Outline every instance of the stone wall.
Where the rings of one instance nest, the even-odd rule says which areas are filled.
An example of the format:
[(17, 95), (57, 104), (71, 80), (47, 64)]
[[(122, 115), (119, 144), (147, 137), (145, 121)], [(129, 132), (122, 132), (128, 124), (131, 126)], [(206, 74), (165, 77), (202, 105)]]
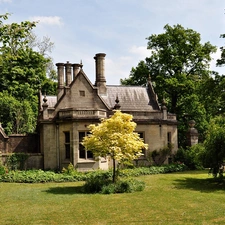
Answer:
[(27, 135), (19, 134), (14, 134), (7, 136), (1, 128), (0, 131), (0, 159), (3, 164), (7, 163), (7, 158), (13, 153), (25, 153), (29, 156), (27, 160), (25, 165), (25, 169), (43, 169), (43, 156), (40, 152), (39, 143), (39, 136), (36, 134), (25, 134)]
[(40, 153), (39, 148), (39, 142), (38, 135), (36, 134), (29, 134), (25, 135), (17, 134), (12, 134), (14, 135), (9, 135), (8, 144), (8, 152), (12, 152), (17, 153), (15, 152), (33, 153)]

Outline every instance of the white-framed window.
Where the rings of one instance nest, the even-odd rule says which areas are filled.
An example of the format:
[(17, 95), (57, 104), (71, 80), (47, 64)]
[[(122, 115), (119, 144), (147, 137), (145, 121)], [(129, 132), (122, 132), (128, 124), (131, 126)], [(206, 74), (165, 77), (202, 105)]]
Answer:
[(89, 132), (85, 131), (80, 131), (79, 134), (79, 158), (82, 159), (93, 159), (93, 153), (91, 151), (87, 150), (85, 150), (85, 148), (81, 143), (84, 137), (88, 135)]

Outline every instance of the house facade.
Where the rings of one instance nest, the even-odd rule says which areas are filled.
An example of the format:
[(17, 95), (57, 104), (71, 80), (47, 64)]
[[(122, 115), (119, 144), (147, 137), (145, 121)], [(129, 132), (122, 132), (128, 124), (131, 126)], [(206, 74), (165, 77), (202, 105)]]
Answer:
[(108, 169), (111, 164), (110, 158), (101, 158), (97, 160), (94, 159), (92, 152), (85, 150), (81, 144), (82, 138), (88, 134), (88, 125), (93, 123), (98, 124), (101, 119), (110, 117), (116, 108), (125, 113), (133, 114), (133, 121), (137, 123), (136, 130), (148, 145), (149, 147), (138, 161), (146, 166), (149, 162), (148, 156), (151, 151), (163, 148), (169, 144), (173, 146), (172, 152), (175, 153), (177, 149), (177, 124), (176, 115), (168, 113), (165, 104), (159, 104), (150, 79), (147, 82), (147, 86), (132, 86), (110, 85), (106, 85), (105, 66), (105, 53), (99, 53), (95, 55), (96, 75), (95, 83), (92, 84), (82, 68), (82, 64), (73, 64), (69, 62), (56, 64), (58, 73), (58, 91), (57, 96), (52, 96), (40, 95), (40, 113), (38, 121), (38, 125), (40, 137), (40, 151), (43, 156), (43, 165), (44, 169), (61, 169), (72, 163), (74, 167), (81, 171), (100, 168), (101, 169)]

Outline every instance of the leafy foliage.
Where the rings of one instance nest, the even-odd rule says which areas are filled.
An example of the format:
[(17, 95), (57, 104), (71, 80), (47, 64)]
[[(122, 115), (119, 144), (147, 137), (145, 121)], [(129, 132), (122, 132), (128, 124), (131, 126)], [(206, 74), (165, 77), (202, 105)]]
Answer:
[(113, 165), (114, 169), (114, 174), (113, 179), (115, 182), (115, 159), (120, 163), (124, 161), (131, 161), (140, 157), (142, 153), (142, 149), (147, 148), (147, 144), (144, 144), (143, 139), (140, 138), (138, 133), (134, 132), (136, 127), (136, 123), (132, 121), (132, 115), (126, 114), (121, 112), (117, 110), (111, 117), (107, 119), (103, 119), (100, 124), (96, 125), (93, 124), (89, 125), (90, 132), (91, 134), (85, 137), (82, 142), (86, 149), (91, 150), (96, 157), (105, 157), (110, 156), (114, 161)]
[(14, 153), (8, 157), (7, 161), (7, 165), (10, 170), (15, 170), (19, 169), (21, 170), (26, 168), (24, 168), (26, 160), (28, 159), (28, 155), (24, 153)]
[(147, 79), (150, 74), (155, 91), (158, 95), (159, 101), (166, 100), (168, 111), (172, 113), (176, 113), (179, 122), (178, 127), (178, 139), (180, 147), (186, 147), (186, 142), (185, 138), (188, 125), (188, 121), (192, 119), (196, 121), (196, 127), (201, 135), (199, 139), (204, 140), (204, 132), (211, 117), (224, 110), (222, 92), (224, 85), (224, 79), (219, 77), (215, 72), (209, 71), (209, 64), (211, 60), (211, 54), (216, 51), (216, 47), (207, 42), (202, 44), (200, 34), (192, 29), (186, 29), (178, 24), (173, 26), (168, 25), (164, 26), (164, 32), (160, 34), (154, 34), (148, 37), (147, 47), (150, 51), (149, 56), (145, 60), (140, 62), (136, 68), (132, 68), (129, 78), (120, 81), (125, 85), (145, 85)]
[(199, 143), (190, 147), (183, 149), (185, 148), (179, 148), (177, 152), (174, 159), (177, 162), (181, 162), (185, 164), (188, 168), (192, 170), (199, 169), (203, 169), (203, 168), (208, 166), (209, 165), (205, 164), (205, 148), (203, 144)]
[(102, 194), (106, 194), (123, 193), (130, 193), (138, 191), (143, 191), (145, 187), (145, 183), (142, 181), (137, 180), (132, 178), (129, 178), (131, 179), (120, 180), (116, 183), (111, 183), (102, 187), (101, 192)]
[[(224, 66), (225, 64), (225, 48), (223, 45), (221, 48), (220, 46), (221, 54), (221, 58), (217, 60), (217, 65), (220, 66)], [(225, 34), (221, 34), (220, 36), (221, 38), (225, 38)]]
[[(28, 183), (34, 183), (57, 182), (69, 182), (84, 181), (88, 181), (92, 185), (95, 181), (97, 179), (96, 183), (100, 183), (104, 182), (104, 186), (105, 185), (112, 182), (113, 172), (111, 171), (104, 171), (100, 170), (85, 172), (79, 172), (75, 170), (71, 174), (65, 173), (57, 173), (53, 171), (33, 170), (26, 170), (22, 171), (18, 170), (8, 170), (4, 166), (4, 172), (0, 176), (0, 182), (5, 182)], [(175, 164), (166, 165), (158, 167), (154, 166), (150, 167), (142, 167), (131, 169), (125, 169), (121, 170), (119, 174), (121, 178), (136, 177), (143, 175), (150, 175), (164, 173), (169, 173), (183, 171), (188, 168), (182, 163), (177, 163)]]
[(116, 111), (112, 117), (108, 119), (103, 119), (100, 124), (96, 125), (90, 125), (89, 128), (91, 134), (85, 137), (82, 143), (86, 148), (90, 150), (94, 153), (96, 157), (99, 156), (104, 157), (108, 155), (119, 162), (126, 160), (133, 160), (141, 156), (142, 149), (147, 147), (147, 145), (143, 143), (143, 139), (139, 137), (138, 133), (134, 132), (137, 123), (132, 122), (132, 115), (126, 114), (119, 111)]
[(204, 143), (206, 151), (206, 155), (205, 159), (207, 164), (209, 164), (212, 171), (212, 173), (215, 177), (219, 174), (221, 177), (223, 173), (223, 171), (219, 169), (222, 167), (224, 162), (225, 156), (225, 117), (223, 116), (218, 116), (211, 120), (210, 123), (205, 142)]
[[(9, 93), (5, 91), (1, 92), (0, 93), (0, 122), (1, 122), (4, 129), (7, 134), (14, 133), (19, 133), (34, 132), (36, 127), (35, 124), (36, 124), (37, 112), (36, 106), (35, 102), (31, 102), (25, 99), (20, 101), (11, 95), (7, 94)], [(34, 97), (34, 99), (37, 103), (37, 97)]]
[(2, 165), (1, 161), (0, 164), (0, 176), (3, 175), (5, 175), (6, 174), (8, 170), (6, 166)]
[(165, 161), (170, 154), (171, 154), (172, 150), (172, 146), (170, 143), (170, 145), (165, 147), (158, 150), (155, 150), (151, 152), (151, 156), (155, 164), (156, 165), (161, 166)]
[[(38, 99), (37, 97), (40, 90), (47, 92), (49, 88), (49, 94), (55, 94), (56, 86), (55, 82), (46, 77), (46, 69), (50, 61), (50, 59), (41, 53), (33, 50), (30, 46), (29, 38), (37, 23), (35, 22), (24, 21), (20, 23), (12, 23), (10, 24), (4, 23), (8, 18), (9, 14), (0, 15), (0, 92), (0, 105), (1, 103), (0, 121), (3, 125), (7, 134), (16, 133), (34, 132), (36, 127), (36, 122), (38, 107)], [(9, 118), (5, 115), (8, 114)]]

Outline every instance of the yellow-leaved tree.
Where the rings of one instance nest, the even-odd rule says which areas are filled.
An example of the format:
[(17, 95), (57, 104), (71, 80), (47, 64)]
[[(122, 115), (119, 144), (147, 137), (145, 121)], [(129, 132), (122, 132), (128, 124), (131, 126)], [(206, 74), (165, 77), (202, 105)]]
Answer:
[(144, 143), (143, 139), (139, 137), (139, 135), (136, 131), (135, 133), (136, 123), (132, 121), (133, 117), (132, 115), (123, 113), (117, 109), (114, 114), (110, 118), (102, 119), (100, 123), (96, 125), (92, 124), (88, 127), (90, 130), (90, 134), (83, 139), (82, 143), (87, 150), (91, 150), (95, 157), (103, 157), (110, 156), (113, 161), (113, 182), (117, 181), (116, 180), (116, 160), (119, 164), (124, 161), (131, 161), (138, 158), (142, 155), (142, 150), (147, 148), (149, 146)]

